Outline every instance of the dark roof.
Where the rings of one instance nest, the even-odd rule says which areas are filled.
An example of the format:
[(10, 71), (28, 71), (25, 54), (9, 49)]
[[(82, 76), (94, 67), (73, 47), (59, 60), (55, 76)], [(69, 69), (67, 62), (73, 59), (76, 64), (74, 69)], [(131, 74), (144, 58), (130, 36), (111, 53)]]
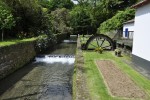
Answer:
[(142, 0), (142, 1), (132, 6), (132, 8), (138, 8), (143, 6), (149, 3), (150, 3), (150, 0)]
[(131, 23), (135, 22), (134, 21), (134, 19), (124, 22), (124, 24)]

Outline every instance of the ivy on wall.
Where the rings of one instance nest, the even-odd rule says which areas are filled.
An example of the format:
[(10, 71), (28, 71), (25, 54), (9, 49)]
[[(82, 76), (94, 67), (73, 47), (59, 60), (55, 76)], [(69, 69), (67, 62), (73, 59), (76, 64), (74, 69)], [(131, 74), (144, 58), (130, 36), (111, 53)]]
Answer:
[(117, 30), (123, 28), (123, 23), (134, 18), (135, 14), (135, 10), (133, 9), (127, 9), (124, 11), (119, 11), (115, 16), (110, 19), (109, 19), (101, 24), (99, 28), (98, 29), (99, 32), (103, 33), (108, 32), (113, 30)]

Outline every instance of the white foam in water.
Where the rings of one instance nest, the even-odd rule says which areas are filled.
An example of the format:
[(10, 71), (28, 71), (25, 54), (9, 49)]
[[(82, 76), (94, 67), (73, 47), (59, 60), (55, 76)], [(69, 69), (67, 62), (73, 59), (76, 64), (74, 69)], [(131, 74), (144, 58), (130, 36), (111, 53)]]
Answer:
[(55, 63), (59, 62), (64, 64), (66, 64), (64, 63), (73, 64), (75, 60), (75, 58), (66, 58), (62, 57), (64, 58), (57, 57), (53, 57), (45, 56), (44, 58), (40, 58), (36, 57), (35, 60), (36, 58), (36, 62), (40, 62), (51, 63)]
[(69, 40), (65, 40), (62, 42), (66, 42), (66, 43), (71, 41)]
[(69, 40), (65, 40), (62, 42), (68, 43), (72, 42), (76, 42), (77, 41)]

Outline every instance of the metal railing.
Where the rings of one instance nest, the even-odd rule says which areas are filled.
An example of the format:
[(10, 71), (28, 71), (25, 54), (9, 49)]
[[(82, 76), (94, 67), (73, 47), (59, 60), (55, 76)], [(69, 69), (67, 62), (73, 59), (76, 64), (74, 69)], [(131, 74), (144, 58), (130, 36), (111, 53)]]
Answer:
[(132, 40), (133, 39), (134, 31), (128, 31), (128, 33), (124, 33), (126, 32), (124, 30), (123, 33), (122, 38), (125, 39), (131, 39)]
[[(133, 40), (134, 31), (128, 31), (128, 33), (125, 33), (125, 31), (117, 31), (115, 36), (112, 38), (116, 40), (120, 39)], [(126, 34), (126, 35), (125, 36), (125, 34)]]

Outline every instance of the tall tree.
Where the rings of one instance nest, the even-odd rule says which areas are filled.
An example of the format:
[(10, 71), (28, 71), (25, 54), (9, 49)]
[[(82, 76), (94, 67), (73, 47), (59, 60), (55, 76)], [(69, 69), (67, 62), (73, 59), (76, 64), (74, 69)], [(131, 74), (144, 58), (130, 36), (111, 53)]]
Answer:
[(87, 33), (91, 34), (92, 32), (91, 33), (92, 29), (92, 25), (91, 27), (92, 19), (90, 13), (90, 7), (86, 6), (88, 7), (80, 6), (76, 6), (70, 13), (71, 19), (70, 23), (74, 30), (74, 33), (77, 34), (87, 34)]
[(69, 19), (70, 21), (69, 14), (69, 10), (68, 10), (65, 8), (60, 8), (56, 9), (56, 10), (51, 12), (52, 20), (51, 19), (53, 30), (52, 28), (53, 32), (53, 33), (58, 34), (70, 34), (72, 30), (72, 29), (69, 25)]
[(4, 7), (5, 6), (0, 5), (0, 27), (2, 31), (2, 40), (3, 42), (4, 33), (4, 29), (9, 29), (13, 26), (15, 26), (15, 21), (13, 16), (11, 12), (11, 11)]
[(72, 1), (70, 0), (40, 0), (41, 5), (46, 8), (47, 8), (51, 11), (56, 10), (58, 8), (62, 8), (71, 9), (74, 5)]
[(13, 14), (16, 20), (16, 26), (14, 30), (15, 30), (15, 33), (20, 33), (27, 36), (31, 36), (38, 33), (38, 32), (42, 30), (42, 24), (43, 14), (41, 6), (39, 5), (37, 0), (4, 0), (4, 1), (8, 6), (12, 8)]

